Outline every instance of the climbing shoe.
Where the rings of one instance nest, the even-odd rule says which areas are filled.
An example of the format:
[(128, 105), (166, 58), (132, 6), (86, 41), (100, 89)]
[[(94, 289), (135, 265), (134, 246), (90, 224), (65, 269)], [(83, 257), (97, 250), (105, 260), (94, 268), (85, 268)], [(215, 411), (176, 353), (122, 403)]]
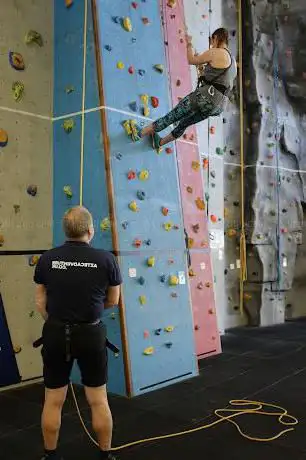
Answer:
[(160, 136), (156, 133), (153, 133), (152, 136), (152, 146), (153, 148), (158, 154), (162, 152), (162, 147), (160, 145), (161, 140)]

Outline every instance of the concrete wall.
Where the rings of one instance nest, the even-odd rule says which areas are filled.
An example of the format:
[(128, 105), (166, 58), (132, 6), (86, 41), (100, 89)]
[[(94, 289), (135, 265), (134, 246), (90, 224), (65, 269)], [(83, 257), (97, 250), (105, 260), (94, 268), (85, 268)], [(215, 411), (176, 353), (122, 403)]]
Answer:
[[(53, 12), (52, 3), (41, 0), (15, 0), (6, 4), (1, 13), (0, 24), (1, 29), (0, 46), (1, 72), (0, 105), (0, 128), (8, 133), (8, 144), (4, 147), (0, 147), (0, 194), (1, 210), (0, 231), (2, 243), (0, 250), (0, 268), (1, 292), (4, 309), (2, 315), (0, 328), (6, 328), (3, 322), (7, 321), (11, 342), (6, 334), (1, 334), (0, 371), (0, 385), (14, 383), (20, 380), (12, 364), (16, 358), (21, 381), (41, 376), (42, 370), (40, 354), (32, 349), (32, 342), (40, 336), (42, 322), (34, 310), (34, 288), (32, 283), (33, 269), (29, 264), (29, 258), (52, 246), (52, 145), (51, 124), (52, 108), (53, 25)], [(23, 71), (17, 71), (9, 65), (9, 51), (21, 53), (26, 67)], [(34, 43), (26, 45), (25, 38), (30, 29), (42, 33), (43, 43), (41, 47)], [(11, 87), (17, 80), (24, 85), (24, 94), (20, 101), (16, 103)], [(26, 192), (29, 185), (37, 186), (37, 196), (32, 196)], [(9, 361), (3, 358), (10, 355)], [(16, 353), (12, 354), (12, 345)]]

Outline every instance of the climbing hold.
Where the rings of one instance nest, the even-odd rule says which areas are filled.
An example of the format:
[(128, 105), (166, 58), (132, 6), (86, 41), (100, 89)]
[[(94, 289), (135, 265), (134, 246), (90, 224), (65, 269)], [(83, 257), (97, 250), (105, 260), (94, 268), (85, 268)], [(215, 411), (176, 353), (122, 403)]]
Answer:
[(134, 9), (137, 9), (138, 5), (138, 3), (136, 2), (132, 2), (131, 4)]
[(281, 228), (281, 233), (288, 233), (288, 229), (286, 228)]
[(142, 295), (140, 296), (139, 297), (139, 301), (141, 305), (145, 305), (147, 301), (146, 296)]
[(107, 50), (109, 52), (113, 51), (112, 50), (112, 49), (111, 45), (108, 45), (108, 44), (104, 46), (105, 50)]
[(200, 169), (200, 162), (198, 161), (192, 161), (192, 169), (195, 171), (199, 171)]
[(11, 66), (16, 70), (21, 71), (25, 69), (25, 65), (24, 60), (21, 54), (20, 53), (10, 52), (9, 53), (9, 61)]
[(196, 225), (192, 225), (192, 230), (195, 232), (193, 233), (198, 233), (200, 229), (200, 225), (198, 224), (194, 224)]
[(141, 247), (142, 245), (142, 241), (139, 239), (135, 239), (133, 243), (133, 246), (137, 248)]
[(0, 235), (0, 247), (2, 247), (3, 246), (5, 241), (3, 235)]
[(156, 64), (155, 66), (154, 64), (154, 69), (158, 72), (162, 74), (163, 72), (164, 74), (164, 66), (161, 64)]
[(223, 155), (223, 150), (219, 147), (217, 147), (216, 150), (216, 154), (219, 155)]
[(63, 187), (63, 191), (67, 198), (71, 199), (73, 195), (71, 186), (67, 185)]
[(272, 216), (276, 216), (276, 211), (274, 210), (270, 210), (270, 215)]
[(196, 274), (192, 268), (190, 268), (189, 271), (189, 276), (191, 277), (195, 277), (196, 275)]
[(199, 282), (197, 286), (197, 289), (201, 290), (205, 287), (204, 286), (203, 282)]
[(110, 230), (110, 228), (111, 226), (109, 217), (106, 217), (101, 221), (100, 226), (102, 232), (106, 232), (106, 231)]
[(146, 25), (150, 24), (150, 22), (148, 18), (147, 17), (143, 17), (142, 20), (143, 24)]
[(36, 196), (38, 189), (36, 185), (29, 185), (27, 188), (27, 192), (29, 195), (34, 197), (35, 196)]
[(41, 47), (43, 46), (43, 42), (42, 35), (36, 31), (32, 30), (31, 30), (26, 34), (25, 39), (25, 43), (28, 44), (34, 43)]
[(122, 18), (118, 16), (113, 16), (112, 18), (113, 22), (117, 23), (115, 24), (120, 24), (122, 22)]
[(33, 266), (37, 265), (37, 264), (39, 260), (40, 256), (36, 255), (32, 255), (34, 256), (30, 256), (28, 260), (29, 266), (33, 267)]
[(171, 275), (169, 278), (169, 285), (171, 286), (175, 286), (179, 284), (179, 278), (175, 275)]
[(165, 216), (167, 216), (169, 212), (169, 209), (165, 207), (162, 207), (162, 214)]
[(138, 206), (136, 202), (136, 201), (133, 200), (133, 201), (129, 203), (129, 209), (134, 212), (138, 212), (139, 210)]
[(173, 227), (174, 230), (178, 230), (180, 228), (178, 224), (174, 224)]
[(120, 161), (122, 158), (122, 154), (121, 153), (117, 153), (115, 156), (116, 159)]
[(205, 205), (204, 200), (199, 197), (195, 200), (195, 203), (198, 209), (201, 210), (205, 210)]
[(131, 119), (124, 121), (122, 125), (127, 135), (130, 136), (133, 142), (136, 142), (140, 140), (140, 130), (137, 124), (136, 120)]
[(210, 134), (215, 134), (216, 130), (215, 126), (211, 126), (210, 129)]
[(171, 8), (175, 8), (177, 3), (177, 1), (175, 0), (168, 0), (167, 5), (167, 6)]
[(193, 188), (191, 186), (187, 186), (186, 189), (188, 193), (193, 193)]
[(143, 353), (145, 356), (149, 356), (153, 354), (154, 354), (154, 347), (149, 347), (145, 349)]
[(24, 88), (25, 90), (23, 83), (19, 82), (21, 81), (17, 81), (12, 84), (12, 90), (14, 95), (14, 99), (17, 103), (18, 102), (22, 99), (24, 92)]
[(124, 29), (128, 32), (131, 32), (133, 29), (131, 21), (132, 20), (128, 17), (126, 17), (122, 19), (122, 25)]
[(164, 331), (168, 333), (170, 333), (174, 331), (174, 326), (168, 326), (164, 328)]
[(146, 72), (144, 69), (139, 69), (138, 72), (140, 76), (144, 76)]
[(237, 231), (234, 229), (228, 229), (227, 232), (226, 231), (228, 237), (233, 237), (237, 235)]
[(206, 158), (204, 159), (203, 160), (203, 168), (206, 169), (207, 169), (209, 164), (209, 160)]
[(166, 154), (172, 154), (173, 153), (173, 149), (169, 147), (168, 146), (165, 150)]
[(155, 335), (158, 336), (160, 336), (162, 331), (161, 327), (160, 329), (156, 329), (155, 331)]
[(29, 313), (29, 317), (32, 318), (34, 317), (35, 313), (36, 312), (32, 311)]
[(175, 259), (172, 258), (168, 259), (168, 264), (171, 265), (169, 264), (174, 264), (174, 260)]
[(153, 108), (157, 108), (159, 105), (159, 99), (157, 97), (153, 96), (151, 98), (151, 104)]
[(7, 132), (3, 129), (0, 128), (0, 147), (5, 147), (7, 145), (8, 141), (8, 136)]
[(126, 220), (125, 222), (121, 222), (123, 223), (121, 224), (123, 229), (126, 230), (128, 227), (128, 223)]
[(142, 170), (139, 174), (139, 178), (141, 181), (145, 181), (148, 180), (149, 176), (149, 171), (147, 170)]
[(150, 114), (150, 110), (148, 105), (149, 103), (149, 96), (146, 94), (144, 94), (140, 96), (141, 100), (144, 105), (143, 112), (144, 116), (148, 117)]
[(177, 298), (178, 296), (176, 292), (172, 292), (171, 295), (172, 298)]
[(201, 328), (200, 327), (199, 325), (195, 325), (194, 329), (197, 331)]
[(150, 337), (150, 335), (149, 331), (145, 330), (147, 331), (144, 331), (144, 335), (143, 333), (145, 339)]
[(22, 350), (22, 347), (20, 346), (15, 346), (14, 345), (13, 350), (15, 354), (19, 354)]
[(62, 124), (64, 130), (67, 134), (71, 133), (71, 132), (73, 129), (75, 125), (75, 121), (72, 119), (67, 119), (63, 122), (63, 126)]
[(144, 285), (145, 283), (145, 279), (142, 275), (141, 278), (140, 276), (138, 281), (140, 285)]
[(148, 267), (154, 267), (155, 265), (155, 258), (156, 257), (152, 256), (147, 259), (147, 263)]
[(13, 207), (14, 209), (15, 214), (19, 213), (20, 211), (20, 205), (15, 204)]
[(75, 90), (74, 86), (67, 86), (65, 89), (66, 94), (70, 94), (75, 91)]
[(194, 245), (194, 239), (192, 238), (188, 238), (188, 244), (187, 245), (189, 249), (193, 247)]
[(146, 193), (144, 191), (138, 190), (137, 193), (137, 197), (138, 199), (143, 201), (144, 199), (145, 201)]
[(128, 72), (131, 74), (134, 74), (135, 72), (135, 70), (133, 66), (131, 66), (128, 68)]
[(179, 87), (181, 86), (181, 80), (178, 79), (176, 82), (176, 86)]
[(211, 307), (208, 311), (209, 314), (212, 315), (215, 313), (214, 309), (212, 308)]
[(151, 240), (149, 239), (147, 240), (145, 240), (144, 243), (145, 244), (148, 246), (152, 245), (151, 244)]
[(166, 274), (165, 276), (164, 274), (160, 276), (160, 282), (164, 283), (166, 280)]
[(245, 300), (247, 301), (252, 299), (252, 295), (249, 293), (245, 292), (243, 295), (244, 300)]
[(65, 2), (66, 8), (70, 8), (73, 4), (73, 0), (65, 0)]
[(173, 345), (173, 343), (171, 342), (167, 342), (169, 343), (165, 343), (165, 346), (170, 349)]
[(129, 181), (130, 180), (134, 180), (136, 177), (136, 172), (132, 170), (130, 170), (127, 175)]
[(123, 70), (125, 67), (124, 63), (122, 61), (118, 61), (117, 66), (117, 67), (119, 70)]
[(215, 171), (211, 171), (210, 174), (211, 177), (214, 178), (216, 177), (216, 175)]
[(129, 107), (133, 112), (137, 112), (138, 110), (138, 106), (136, 101), (131, 102), (129, 105)]
[(211, 222), (216, 223), (218, 220), (217, 216), (216, 216), (212, 214), (210, 217)]
[(211, 283), (210, 282), (206, 282), (205, 285), (205, 287), (210, 288), (211, 287)]
[(169, 223), (164, 223), (163, 226), (166, 231), (170, 231), (171, 230), (173, 226), (171, 222), (167, 222)]

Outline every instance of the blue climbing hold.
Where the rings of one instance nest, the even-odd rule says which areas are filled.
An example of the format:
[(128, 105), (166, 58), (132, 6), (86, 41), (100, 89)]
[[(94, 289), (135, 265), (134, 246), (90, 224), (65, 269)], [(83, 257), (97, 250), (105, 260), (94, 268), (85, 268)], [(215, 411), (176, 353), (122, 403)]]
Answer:
[(118, 16), (113, 16), (115, 17), (112, 17), (113, 22), (117, 23), (115, 24), (120, 24), (122, 20), (122, 18)]
[(122, 154), (121, 153), (117, 153), (116, 155), (116, 159), (119, 160), (123, 159), (122, 158)]
[(166, 274), (165, 276), (164, 274), (160, 276), (160, 281), (163, 283), (165, 283), (166, 279)]
[(145, 279), (142, 275), (139, 279), (139, 283), (140, 285), (144, 285), (145, 283)]
[(152, 245), (151, 244), (151, 240), (149, 239), (143, 242), (148, 246)]
[(144, 76), (146, 72), (144, 69), (139, 69), (138, 72), (140, 76)]
[(138, 106), (136, 101), (131, 102), (129, 105), (129, 109), (130, 107), (131, 111), (136, 112), (138, 111)]
[(125, 231), (128, 227), (128, 222), (126, 221), (122, 223), (122, 226)]
[(110, 52), (112, 51), (112, 47), (109, 45), (105, 45), (105, 49)]

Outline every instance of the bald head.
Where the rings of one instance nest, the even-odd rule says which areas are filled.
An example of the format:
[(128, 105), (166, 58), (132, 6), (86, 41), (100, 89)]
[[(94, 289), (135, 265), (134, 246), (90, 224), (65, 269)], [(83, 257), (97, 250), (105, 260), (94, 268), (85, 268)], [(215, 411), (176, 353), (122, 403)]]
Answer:
[(77, 240), (90, 241), (92, 238), (94, 233), (93, 224), (93, 220), (91, 215), (89, 211), (85, 208), (80, 206), (75, 207), (71, 208), (65, 213), (63, 220), (63, 227), (65, 234), (68, 239), (73, 239)]

